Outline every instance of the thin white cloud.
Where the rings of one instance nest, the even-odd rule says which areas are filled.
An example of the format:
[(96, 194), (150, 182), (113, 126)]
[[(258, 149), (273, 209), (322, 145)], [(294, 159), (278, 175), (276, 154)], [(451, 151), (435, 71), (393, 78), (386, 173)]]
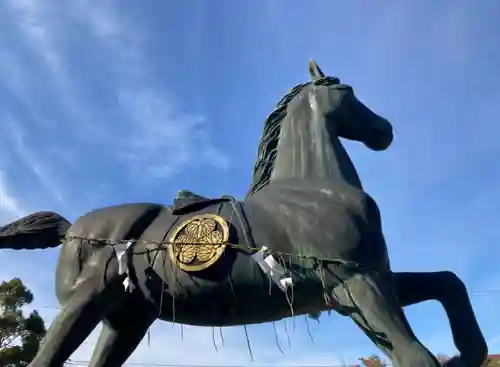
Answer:
[(18, 20), (18, 24), (21, 30), (26, 36), (31, 44), (40, 54), (54, 76), (55, 76), (62, 82), (64, 81), (63, 66), (63, 62), (59, 53), (56, 49), (53, 44), (47, 28), (43, 19), (46, 7), (43, 1), (29, 0), (8, 0), (7, 3), (11, 9), (15, 12)]
[[(117, 102), (115, 106), (125, 118), (118, 132), (99, 137), (111, 146), (117, 141), (116, 150), (121, 158), (126, 158), (133, 171), (145, 167), (149, 177), (169, 178), (178, 173), (190, 162), (200, 161), (222, 170), (227, 168), (228, 160), (211, 142), (206, 130), (203, 117), (186, 112), (181, 112), (177, 104), (166, 91), (148, 85), (147, 65), (142, 54), (140, 39), (135, 36), (141, 32), (122, 25), (122, 20), (113, 13), (99, 6), (95, 8), (84, 2), (75, 3), (64, 7), (44, 2), (24, 0), (7, 2), (6, 7), (18, 30), (19, 43), (25, 45), (34, 61), (36, 73), (26, 67), (27, 63), (13, 51), (0, 65), (0, 72), (7, 82), (7, 87), (36, 119), (49, 116), (46, 107), (36, 103), (38, 95), (32, 86), (44, 85), (43, 91), (51, 94), (53, 99), (60, 103), (60, 116), (43, 119), (49, 130), (62, 135), (50, 139), (57, 145), (38, 144), (34, 148), (30, 143), (37, 140), (29, 128), (16, 117), (12, 118), (6, 111), (1, 111), (3, 120), (10, 133), (2, 138), (12, 163), (16, 159), (16, 169), (21, 166), (27, 168), (43, 188), (54, 197), (44, 201), (64, 203), (64, 186), (71, 184), (72, 177), (64, 177), (64, 166), (48, 161), (47, 156), (36, 149), (55, 149), (69, 138), (63, 126), (69, 123), (80, 136), (93, 129), (87, 123), (101, 120), (96, 110), (89, 108), (91, 102), (82, 97), (80, 81), (70, 70), (73, 55), (69, 55), (65, 49), (64, 39), (57, 36), (65, 33), (65, 27), (71, 26), (74, 19), (68, 19), (69, 14), (76, 9), (75, 17), (85, 26), (82, 31), (96, 34), (96, 44), (106, 53), (100, 60), (104, 73), (109, 76), (109, 85), (115, 89)], [(30, 271), (32, 263), (36, 263), (36, 252), (21, 256), (23, 266), (11, 267), (4, 265), (22, 255), (3, 252), (0, 256), (2, 275), (5, 279), (20, 275), (31, 286), (37, 295), (34, 307), (42, 307), (42, 312), (49, 323), (55, 315), (42, 306), (55, 305), (56, 301), (53, 295), (45, 294), (51, 287), (53, 268), (48, 266), (47, 277), (34, 279)], [(184, 361), (190, 347), (188, 343), (181, 343), (186, 346), (179, 349), (178, 333), (165, 324), (152, 340), (160, 339), (172, 347), (168, 360)], [(24, 214), (20, 202), (9, 192), (3, 172), (0, 178), (1, 220)], [(165, 348), (162, 342), (155, 353), (139, 348), (132, 359), (156, 361)], [(96, 332), (74, 355), (80, 359), (89, 360), (95, 339)], [(67, 151), (60, 151), (61, 156), (74, 154), (70, 145)], [(111, 128), (101, 125), (99, 130), (111, 132)], [(204, 329), (193, 329), (194, 333), (207, 333)], [(90, 136), (99, 135), (101, 131), (97, 130)], [(232, 349), (226, 355), (239, 352)], [(113, 160), (114, 156), (101, 158)], [(57, 125), (62, 125), (60, 132)], [(55, 172), (54, 167), (61, 168)]]
[[(31, 0), (8, 0), (6, 3), (11, 16), (16, 20), (16, 24), (24, 41), (28, 44), (40, 69), (46, 71), (48, 77), (44, 82), (48, 90), (56, 93), (60, 109), (65, 111), (70, 117), (65, 123), (79, 122), (84, 121), (88, 125), (92, 119), (87, 113), (88, 109), (84, 101), (77, 97), (79, 90), (73, 81), (73, 77), (68, 70), (66, 56), (60, 51), (62, 30), (65, 25), (61, 23), (61, 9), (50, 2)], [(35, 81), (28, 78), (17, 78), (17, 85), (21, 84), (21, 89), (26, 89)], [(23, 99), (26, 104), (31, 104), (26, 99), (30, 97), (25, 95)], [(86, 128), (81, 124), (79, 128)], [(11, 77), (7, 73), (7, 79)]]
[[(174, 176), (189, 165), (204, 164), (225, 171), (229, 166), (229, 159), (211, 140), (207, 121), (200, 115), (186, 110), (171, 96), (167, 87), (160, 87), (151, 72), (143, 42), (149, 35), (111, 6), (112, 2), (94, 2), (76, 0), (69, 3), (32, 0), (8, 0), (8, 16), (19, 28), (14, 41), (29, 48), (29, 60), (16, 49), (0, 47), (0, 74), (4, 85), (22, 104), (34, 121), (40, 120), (56, 132), (61, 127), (61, 135), (53, 138), (51, 145), (42, 149), (60, 149), (71, 134), (64, 127), (71, 124), (75, 136), (90, 140), (98, 136), (100, 140), (93, 148), (105, 147), (115, 153), (113, 157), (103, 154), (99, 157), (111, 167), (115, 165), (117, 155), (137, 179), (140, 170), (148, 180), (152, 177), (164, 179)], [(173, 330), (168, 323), (158, 323), (153, 329), (150, 348), (145, 340), (130, 359), (137, 362), (192, 363), (207, 364), (250, 363), (241, 328), (226, 335), (226, 347), (217, 354), (214, 349), (210, 329), (186, 328), (183, 342), (178, 328)], [(0, 149), (10, 148), (8, 155), (17, 155), (41, 185), (49, 189), (57, 186), (48, 202), (63, 201), (64, 186), (77, 185), (68, 169), (90, 178), (93, 184), (84, 195), (97, 196), (96, 187), (103, 185), (86, 154), (90, 147), (69, 143), (59, 157), (67, 163), (56, 170), (43, 154), (26, 143), (31, 133), (22, 119), (14, 118), (11, 122), (12, 134), (4, 134)], [(374, 92), (367, 100), (380, 99), (380, 104), (385, 105), (382, 80), (399, 60), (402, 46), (410, 44), (406, 30), (414, 11), (406, 6), (388, 7), (389, 13), (373, 17), (380, 20), (366, 29), (374, 39), (366, 49), (367, 66), (377, 71), (372, 79)], [(30, 270), (37, 261), (36, 253), (15, 255), (0, 252), (0, 267), (3, 277), (20, 276), (36, 286), (37, 305), (56, 305), (53, 295), (45, 297), (52, 289), (53, 267), (47, 267), (46, 280), (36, 282)], [(252, 337), (252, 328), (251, 337), (257, 362), (277, 360), (276, 364), (334, 364), (343, 358), (337, 353), (301, 353), (310, 345), (300, 341), (291, 348), (300, 351), (281, 358), (271, 338)], [(442, 233), (437, 233), (429, 241), (422, 234), (422, 245), (411, 254), (402, 238), (390, 246), (399, 246), (400, 258), (425, 259), (429, 248), (440, 248), (439, 256), (435, 254), (427, 266), (440, 267), (445, 256), (456, 256), (459, 260), (446, 263), (459, 264), (471, 258), (469, 252), (457, 249), (456, 243)], [(91, 55), (93, 66), (109, 88), (103, 92), (88, 86), (86, 80), (74, 66), (79, 53)], [(25, 204), (12, 193), (13, 183), (6, 184), (6, 173), (0, 175), (0, 192), (4, 198), (0, 216), (20, 216)], [(411, 166), (406, 164), (415, 157), (403, 156), (397, 152), (390, 154), (409, 167), (397, 174), (402, 176), (409, 172), (412, 185), (402, 180), (400, 187), (415, 188), (415, 172), (424, 160), (420, 155)], [(454, 14), (444, 23), (449, 30), (447, 37), (455, 37), (449, 46), (454, 49), (462, 46), (454, 30), (459, 25), (463, 16)], [(441, 153), (436, 175), (428, 175), (436, 180), (455, 163), (455, 152), (448, 153), (454, 160), (448, 161), (445, 148)], [(78, 360), (89, 360), (97, 336), (95, 332), (72, 358)], [(115, 103), (110, 107), (117, 112), (109, 116), (94, 106), (97, 92)], [(58, 104), (58, 116), (51, 115), (39, 100), (43, 93)], [(81, 48), (77, 54), (67, 46), (91, 38), (93, 43)], [(439, 17), (423, 32), (438, 33)], [(290, 43), (289, 32), (283, 39), (279, 30), (275, 30), (276, 38)], [(377, 170), (373, 175), (382, 187), (384, 183)], [(329, 330), (337, 330), (333, 322), (323, 337), (330, 339)], [(351, 362), (357, 353), (343, 351)], [(72, 40), (70, 30), (78, 29), (78, 37)], [(272, 326), (266, 325), (260, 329), (272, 334)], [(43, 310), (48, 322), (55, 314)], [(443, 43), (438, 37), (431, 37), (428, 42)], [(286, 49), (287, 44), (276, 44), (276, 50)], [(319, 35), (314, 35), (314, 42), (324, 43)], [(10, 105), (0, 111), (3, 120)], [(431, 135), (436, 136), (437, 127), (433, 126)], [(28, 265), (13, 266), (18, 261)], [(394, 226), (402, 226), (398, 220)]]
[(8, 186), (7, 180), (5, 172), (0, 171), (0, 224), (8, 221), (16, 217), (20, 217), (26, 212), (23, 208), (18, 198), (13, 195), (10, 190)]
[[(204, 119), (198, 115), (183, 111), (168, 92), (155, 86), (154, 75), (150, 75), (147, 59), (142, 49), (145, 35), (137, 25), (118, 15), (109, 3), (96, 5), (83, 1), (76, 1), (69, 6), (29, 0), (7, 2), (7, 8), (26, 43), (39, 62), (37, 68), (46, 73), (48, 78), (43, 81), (16, 68), (12, 74), (8, 68), (18, 62), (15, 57), (8, 57), (0, 71), (23, 104), (31, 107), (32, 115), (39, 119), (40, 106), (33, 108), (33, 101), (36, 97), (28, 85), (42, 82), (53, 95), (52, 100), (58, 101), (58, 108), (65, 113), (64, 122), (47, 117), (43, 123), (50, 123), (53, 129), (57, 124), (72, 125), (74, 130), (68, 138), (84, 139), (89, 136), (100, 139), (122, 162), (135, 175), (141, 167), (145, 168), (140, 177), (147, 180), (157, 178), (166, 179), (182, 171), (187, 164), (193, 162), (210, 166), (220, 170), (228, 170), (229, 158), (211, 142)], [(85, 88), (77, 83), (83, 80), (74, 74), (76, 70), (70, 67), (74, 54), (68, 53), (68, 47), (72, 40), (65, 30), (79, 26), (86, 37), (92, 36), (92, 43), (85, 45), (95, 48), (94, 54), (103, 75), (107, 77), (109, 89), (116, 92), (113, 117), (105, 116), (101, 110), (93, 108), (91, 101), (83, 97)], [(72, 153), (66, 150), (60, 154), (61, 159)], [(69, 133), (64, 127), (58, 132), (63, 136)], [(115, 145), (115, 141), (124, 143)], [(113, 159), (109, 156), (102, 159)]]
[[(122, 139), (122, 152), (130, 161), (132, 169), (142, 169), (146, 168), (149, 175), (159, 178), (167, 178), (181, 171), (190, 163), (205, 164), (209, 162), (217, 168), (224, 170), (228, 168), (228, 159), (222, 154), (208, 140), (203, 130), (204, 121), (202, 116), (181, 114), (160, 94), (153, 90), (146, 88), (139, 90), (122, 89), (119, 94), (119, 103), (129, 116), (133, 126)], [(191, 144), (201, 145), (201, 148), (197, 148)]]
[(182, 171), (191, 162), (206, 164), (220, 170), (226, 170), (229, 166), (229, 158), (211, 142), (205, 127), (206, 122), (197, 114), (183, 112), (171, 94), (162, 89), (151, 86), (154, 76), (149, 73), (146, 58), (142, 50), (142, 41), (146, 36), (135, 26), (120, 19), (114, 9), (103, 4), (90, 6), (88, 2), (77, 1), (71, 11), (76, 20), (87, 25), (98, 41), (105, 45), (106, 54), (111, 57), (112, 72), (118, 75), (115, 86), (118, 104), (129, 121), (125, 134), (118, 136), (124, 144), (119, 146), (120, 155), (130, 161), (128, 165), (134, 171), (145, 166), (149, 177), (168, 178)]
[(50, 193), (59, 204), (64, 204), (64, 199), (61, 192), (62, 191), (59, 186), (56, 172), (43, 161), (39, 159), (39, 155), (25, 143), (25, 139), (26, 133), (21, 125), (18, 121), (12, 119), (8, 121), (10, 136), (14, 144), (12, 147), (15, 152), (20, 159), (30, 170), (47, 192)]

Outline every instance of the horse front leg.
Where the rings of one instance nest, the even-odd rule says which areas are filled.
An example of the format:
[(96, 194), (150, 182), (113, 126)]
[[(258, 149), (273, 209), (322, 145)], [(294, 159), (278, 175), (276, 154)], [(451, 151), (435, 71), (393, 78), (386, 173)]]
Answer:
[(486, 342), (477, 322), (465, 285), (457, 275), (449, 271), (440, 272), (411, 272), (393, 273), (396, 291), (401, 305), (403, 307), (430, 300), (435, 300), (441, 303), (445, 311), (449, 321), (455, 345), (461, 356), (454, 357), (447, 365), (452, 366), (463, 366), (480, 367), (487, 358), (488, 350)]
[(399, 367), (438, 367), (439, 363), (432, 354), (419, 341), (413, 333), (400, 306), (393, 282), (391, 273), (382, 274), (373, 271), (353, 275), (333, 288), (332, 295), (335, 300), (365, 333), (391, 360), (393, 365)]

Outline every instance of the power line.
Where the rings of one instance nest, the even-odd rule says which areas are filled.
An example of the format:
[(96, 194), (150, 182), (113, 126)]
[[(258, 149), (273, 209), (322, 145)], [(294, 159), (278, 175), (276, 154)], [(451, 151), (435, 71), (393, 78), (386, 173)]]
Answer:
[[(180, 364), (146, 363), (142, 363), (130, 362), (125, 364), (121, 367), (249, 367), (249, 365), (224, 365), (190, 364)], [(287, 364), (286, 367), (340, 367), (344, 367), (344, 365), (291, 365)], [(67, 364), (73, 366), (80, 366), (78, 365), (88, 366), (90, 363), (90, 361), (68, 360)], [(252, 362), (251, 367), (285, 367), (277, 364), (253, 364)]]

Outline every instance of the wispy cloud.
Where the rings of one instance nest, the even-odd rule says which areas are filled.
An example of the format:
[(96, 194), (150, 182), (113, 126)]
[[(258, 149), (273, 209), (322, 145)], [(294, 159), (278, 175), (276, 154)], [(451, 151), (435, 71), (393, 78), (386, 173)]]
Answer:
[[(195, 115), (183, 115), (178, 113), (172, 105), (160, 95), (155, 94), (155, 91), (143, 88), (140, 90), (122, 89), (118, 96), (120, 105), (129, 116), (133, 127), (122, 136), (120, 141), (123, 154), (129, 161), (130, 166), (137, 173), (145, 169), (149, 177), (158, 178), (166, 178), (171, 177), (181, 171), (191, 163), (196, 166), (209, 164), (223, 171), (228, 168), (228, 159), (214, 146), (208, 141), (205, 130), (203, 117)], [(200, 150), (194, 147), (201, 145)]]
[[(81, 92), (74, 82), (74, 77), (68, 67), (69, 55), (65, 54), (63, 44), (68, 41), (65, 37), (64, 31), (67, 26), (63, 20), (63, 9), (45, 1), (21, 0), (22, 1), (9, 0), (5, 4), (15, 23), (20, 36), (15, 38), (24, 42), (26, 50), (36, 64), (34, 73), (30, 73), (24, 68), (25, 78), (17, 78), (17, 87), (25, 91), (39, 82), (38, 77), (45, 76), (44, 85), (46, 92), (52, 92), (57, 99), (59, 109), (64, 111), (68, 117), (67, 123), (74, 121), (84, 122), (87, 124), (92, 120), (88, 113), (87, 104), (77, 95)], [(27, 99), (35, 97), (31, 94), (22, 96), (25, 104), (33, 103)]]
[[(497, 11), (469, 11), (462, 2), (444, 1), (439, 4), (402, 2), (396, 6), (366, 5), (362, 13), (352, 4), (317, 7), (281, 2), (225, 6), (223, 1), (211, 7), (186, 7), (182, 4), (122, 6), (121, 2), (76, 0), (69, 3), (36, 0), (8, 0), (0, 4), (0, 17), (3, 27), (0, 36), (0, 223), (23, 214), (31, 208), (60, 210), (67, 216), (79, 216), (86, 210), (117, 202), (147, 199), (166, 202), (172, 198), (163, 194), (180, 188), (178, 178), (208, 190), (248, 186), (248, 176), (233, 175), (233, 169), (254, 160), (255, 147), (249, 147), (247, 136), (258, 137), (265, 116), (283, 91), (306, 78), (305, 60), (314, 55), (324, 68), (352, 85), (368, 105), (395, 122), (396, 144), (386, 153), (374, 154), (357, 145), (348, 147), (368, 191), (380, 204), (392, 262), (398, 270), (454, 270), (463, 275), (473, 290), (496, 286), (495, 266), (484, 266), (497, 254), (498, 232), (494, 231), (500, 174), (495, 167), (498, 151), (495, 115), (498, 101), (497, 77), (492, 66), (500, 62), (490, 39)], [(305, 325), (300, 326), (292, 337), (292, 348), (287, 348), (287, 337), (278, 332), (286, 353), (283, 358), (275, 345), (273, 325), (250, 327), (250, 337), (257, 363), (331, 365), (343, 359), (353, 363), (358, 355), (374, 352), (374, 348), (348, 318), (332, 317), (312, 326), (315, 343), (309, 342)], [(210, 329), (184, 328), (184, 342), (179, 329), (160, 322), (152, 328), (151, 347), (144, 341), (130, 360), (140, 362), (219, 364), (251, 364), (242, 328), (224, 330), (226, 346), (215, 353)], [(49, 322), (55, 316), (57, 301), (51, 291), (57, 250), (26, 252), (0, 252), (0, 277), (22, 276), (36, 295), (36, 304)], [(441, 310), (421, 304), (407, 313), (423, 341), (437, 348), (450, 348), (452, 342)], [(472, 299), (492, 344), (497, 345), (493, 299), (486, 300)], [(97, 337), (95, 332), (72, 358), (87, 361)], [(43, 263), (47, 271), (33, 278), (32, 265)], [(223, 133), (229, 128), (238, 137), (229, 139)], [(196, 104), (194, 95), (203, 95)]]
[(147, 59), (143, 51), (143, 42), (146, 37), (137, 25), (120, 18), (116, 9), (109, 4), (92, 5), (84, 1), (77, 1), (70, 11), (74, 19), (86, 25), (97, 41), (103, 45), (102, 51), (108, 63), (113, 87), (120, 113), (128, 128), (112, 133), (118, 141), (119, 156), (127, 159), (127, 166), (132, 168), (133, 173), (145, 168), (148, 178), (167, 178), (176, 175), (190, 162), (211, 166), (220, 170), (227, 170), (229, 163), (227, 156), (211, 142), (203, 117), (196, 113), (183, 112), (182, 104), (173, 97), (172, 93), (159, 86), (155, 80), (157, 76), (149, 72)]
[(11, 119), (5, 124), (8, 126), (10, 134), (10, 138), (13, 143), (12, 150), (17, 156), (20, 161), (24, 163), (24, 165), (30, 168), (32, 173), (44, 188), (46, 192), (51, 194), (56, 199), (59, 204), (64, 204), (64, 200), (60, 188), (58, 188), (56, 172), (49, 166), (45, 165), (45, 160), (41, 159), (41, 155), (26, 142), (27, 135), (22, 126), (18, 121)]
[(53, 76), (57, 78), (59, 82), (64, 82), (64, 69), (63, 61), (58, 51), (54, 46), (46, 24), (46, 18), (51, 15), (48, 11), (47, 3), (30, 0), (22, 0), (18, 1), (12, 0), (8, 0), (7, 3), (17, 20), (17, 24), (22, 33), (25, 35), (31, 47), (35, 49), (37, 53), (41, 56), (45, 64), (49, 69)]
[[(35, 73), (23, 75), (27, 69), (10, 73), (7, 68), (19, 60), (10, 56), (11, 63), (3, 68), (4, 75), (25, 106), (30, 106), (37, 97), (28, 86), (38, 84), (42, 75), (49, 77), (42, 82), (58, 103), (50, 110), (39, 105), (30, 109), (33, 115), (47, 127), (64, 139), (75, 139), (87, 145), (87, 149), (103, 148), (108, 154), (99, 156), (101, 163), (114, 164), (110, 160), (114, 157), (137, 178), (137, 172), (141, 180), (168, 179), (181, 172), (184, 166), (191, 162), (213, 167), (219, 170), (227, 170), (229, 161), (226, 155), (212, 143), (204, 118), (197, 112), (187, 112), (179, 101), (174, 99), (169, 91), (155, 81), (156, 76), (148, 71), (148, 63), (143, 53), (143, 40), (141, 27), (118, 15), (109, 4), (92, 5), (88, 2), (78, 1), (67, 7), (43, 2), (24, 0), (7, 2), (7, 8), (25, 42), (26, 51), (39, 60)], [(95, 85), (89, 85), (79, 72), (77, 55), (70, 51), (73, 42), (80, 47), (89, 47), (94, 54), (91, 58), (95, 69), (106, 81), (105, 91), (106, 107), (95, 101), (92, 89)], [(59, 156), (62, 161), (68, 156), (79, 160), (79, 166), (92, 164), (88, 159), (94, 157), (83, 154), (66, 141), (60, 148)], [(59, 118), (64, 118), (64, 122), (54, 119), (52, 111), (59, 107)], [(79, 28), (81, 39), (74, 39), (73, 28)], [(94, 83), (103, 84), (101, 78)]]
[(8, 186), (6, 176), (4, 171), (0, 171), (0, 225), (5, 222), (7, 222), (16, 217), (19, 217), (26, 213), (24, 209), (18, 199), (12, 195)]
[[(104, 4), (93, 6), (83, 0), (67, 6), (53, 3), (24, 0), (7, 2), (1, 5), (9, 16), (8, 36), (4, 33), (0, 40), (5, 46), (1, 54), (7, 56), (0, 61), (0, 74), (4, 80), (0, 101), (10, 101), (0, 112), (3, 130), (10, 132), (0, 137), (1, 162), (6, 171), (0, 173), (0, 223), (6, 222), (25, 213), (25, 209), (16, 195), (20, 194), (36, 208), (61, 209), (75, 214), (75, 208), (88, 206), (88, 197), (99, 202), (99, 190), (107, 180), (117, 179), (132, 185), (138, 181), (165, 181), (180, 173), (189, 164), (210, 166), (221, 171), (227, 170), (230, 159), (212, 142), (205, 118), (197, 111), (187, 111), (165, 86), (155, 81), (142, 50), (141, 29)], [(57, 301), (52, 293), (46, 293), (51, 286), (57, 250), (25, 253), (4, 251), (0, 256), (1, 277), (21, 276), (37, 296), (34, 306), (39, 308), (49, 323), (55, 315), (52, 306), (57, 306)], [(175, 345), (167, 357), (171, 360), (183, 361), (191, 347), (179, 348), (178, 332), (163, 324), (152, 340), (161, 339), (154, 353), (141, 347), (133, 358), (155, 362), (163, 354), (164, 344)], [(75, 355), (74, 359), (88, 360), (97, 337), (95, 332)], [(79, 55), (71, 48), (76, 45), (95, 55), (89, 57), (93, 67), (79, 65)], [(46, 276), (30, 277), (31, 265), (42, 260), (47, 267)], [(118, 166), (131, 175), (123, 175), (116, 167), (113, 174), (103, 177), (99, 171)], [(82, 70), (101, 74), (99, 80), (83, 76)], [(94, 93), (102, 86), (105, 103)], [(14, 177), (16, 185), (8, 185), (7, 177)], [(205, 329), (193, 329), (195, 333), (206, 333)], [(238, 352), (232, 349), (224, 355)], [(224, 357), (213, 357), (222, 362)], [(206, 358), (200, 355), (200, 363)]]

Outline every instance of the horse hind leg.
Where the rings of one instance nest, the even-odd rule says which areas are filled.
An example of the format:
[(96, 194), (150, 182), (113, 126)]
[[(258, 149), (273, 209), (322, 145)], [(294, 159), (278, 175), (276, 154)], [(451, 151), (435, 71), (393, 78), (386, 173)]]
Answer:
[(117, 367), (122, 366), (137, 347), (153, 322), (157, 317), (157, 313), (144, 299), (132, 294), (129, 294), (123, 304), (118, 308), (108, 313), (103, 320), (103, 327), (101, 332), (88, 367)]
[[(89, 245), (82, 245), (78, 240), (71, 240), (64, 243), (61, 249), (56, 280), (61, 307), (60, 311), (51, 325), (35, 357), (28, 367), (61, 367), (71, 355), (83, 342), (93, 330), (112, 305), (119, 303), (125, 293), (121, 278), (117, 274), (117, 263), (111, 247), (95, 248)], [(76, 256), (80, 251), (88, 255), (82, 257)], [(81, 266), (77, 265), (81, 259)], [(111, 279), (106, 279), (111, 274)]]
[(44, 338), (36, 355), (29, 365), (29, 367), (60, 367), (85, 340), (96, 326), (100, 320), (101, 313), (100, 306), (95, 303), (90, 301), (90, 295), (85, 292), (76, 292), (74, 296), (63, 306), (53, 322)]
[(403, 367), (436, 367), (440, 364), (431, 353), (421, 344), (413, 333), (398, 302), (395, 290), (389, 276), (380, 274), (376, 272), (368, 272), (351, 276), (333, 289), (333, 296), (344, 309), (349, 310), (348, 314), (365, 333), (391, 360), (394, 366)]
[(47, 332), (34, 359), (29, 365), (29, 367), (59, 367), (63, 365), (75, 350), (79, 347), (95, 328), (101, 319), (104, 312), (108, 306), (107, 302), (102, 302), (106, 293), (114, 293), (111, 288), (100, 294), (96, 294), (94, 287), (84, 285), (80, 285), (66, 301)]
[(448, 317), (453, 337), (454, 343), (460, 354), (448, 362), (447, 366), (462, 365), (477, 367), (481, 366), (487, 358), (488, 350), (486, 342), (478, 324), (465, 286), (458, 276), (452, 272), (446, 271), (438, 272), (416, 272), (394, 273), (394, 278), (397, 294), (402, 307), (430, 300), (435, 300), (441, 303)]

